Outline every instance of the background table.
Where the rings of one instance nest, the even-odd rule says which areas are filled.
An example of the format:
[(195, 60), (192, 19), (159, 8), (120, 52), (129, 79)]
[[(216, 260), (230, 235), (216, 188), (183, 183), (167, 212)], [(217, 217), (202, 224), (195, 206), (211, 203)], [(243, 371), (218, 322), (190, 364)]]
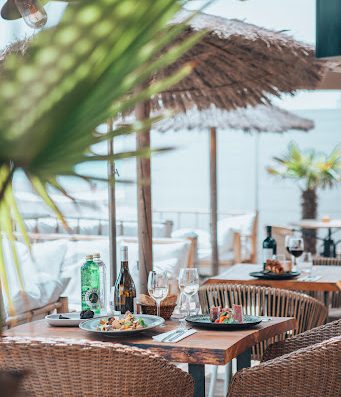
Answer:
[(320, 291), (324, 292), (326, 305), (329, 301), (329, 292), (341, 290), (341, 266), (314, 266), (313, 271), (313, 276), (320, 276), (319, 280), (300, 280), (300, 277), (289, 280), (278, 280), (260, 279), (250, 276), (250, 272), (262, 270), (263, 266), (261, 265), (249, 264), (237, 264), (217, 276), (209, 279), (204, 283), (222, 283), (241, 284), (256, 285), (277, 288), (305, 291)]
[(12, 328), (4, 333), (5, 336), (36, 337), (51, 338), (97, 340), (115, 342), (150, 350), (156, 353), (170, 361), (188, 364), (189, 372), (195, 380), (195, 397), (205, 397), (205, 364), (225, 365), (236, 357), (238, 370), (250, 366), (251, 358), (251, 348), (259, 342), (284, 333), (296, 327), (296, 320), (292, 318), (273, 318), (268, 322), (263, 322), (255, 327), (247, 330), (233, 331), (222, 331), (202, 330), (176, 343), (165, 343), (154, 341), (151, 336), (175, 329), (179, 324), (174, 321), (167, 321), (165, 327), (134, 336), (111, 338), (86, 332), (78, 328), (70, 327), (50, 327), (44, 319)]
[(329, 229), (336, 229), (340, 228), (341, 230), (341, 220), (335, 219), (336, 220), (331, 220), (327, 222), (324, 222), (320, 220), (310, 219), (304, 219), (296, 222), (292, 222), (291, 225), (306, 229), (318, 229), (322, 228)]
[[(327, 240), (332, 239), (333, 229), (341, 229), (341, 219), (332, 219), (326, 223), (321, 220), (311, 219), (304, 219), (299, 221), (290, 223), (292, 225), (298, 227), (301, 229), (312, 229), (310, 230), (326, 229), (328, 230), (328, 234), (323, 240), (324, 247), (323, 252), (325, 256), (329, 257), (333, 257), (334, 253), (330, 251), (330, 247)], [(338, 241), (334, 242), (336, 247), (337, 243), (338, 245)]]

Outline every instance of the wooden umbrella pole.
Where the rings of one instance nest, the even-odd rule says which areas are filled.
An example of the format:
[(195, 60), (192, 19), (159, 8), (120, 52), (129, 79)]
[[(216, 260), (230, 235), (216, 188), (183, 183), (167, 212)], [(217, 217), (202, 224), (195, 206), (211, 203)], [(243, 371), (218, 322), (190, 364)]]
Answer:
[[(151, 271), (153, 267), (152, 236), (152, 213), (151, 190), (151, 163), (150, 158), (137, 157), (137, 193), (138, 225), (139, 259), (139, 292), (144, 294), (148, 292), (147, 284), (149, 271)], [(149, 118), (150, 114), (150, 101), (146, 101), (137, 104), (135, 107), (135, 113), (136, 119), (141, 121)], [(138, 150), (150, 148), (150, 129), (137, 134), (136, 139), (136, 149)]]
[(217, 155), (216, 128), (211, 128), (210, 131), (210, 221), (211, 243), (212, 250), (211, 265), (211, 270), (213, 275), (217, 275), (219, 270), (219, 256), (218, 252), (217, 231), (217, 224), (218, 220), (217, 209)]
[[(115, 186), (115, 165), (114, 161), (110, 160), (108, 162), (108, 197), (109, 219), (109, 246), (110, 268), (109, 276), (110, 280), (110, 287), (113, 286), (117, 277), (117, 258), (116, 225), (116, 209)], [(110, 139), (108, 142), (108, 155), (114, 155), (114, 139)], [(112, 131), (113, 127), (113, 121), (111, 118), (107, 123), (107, 132)]]

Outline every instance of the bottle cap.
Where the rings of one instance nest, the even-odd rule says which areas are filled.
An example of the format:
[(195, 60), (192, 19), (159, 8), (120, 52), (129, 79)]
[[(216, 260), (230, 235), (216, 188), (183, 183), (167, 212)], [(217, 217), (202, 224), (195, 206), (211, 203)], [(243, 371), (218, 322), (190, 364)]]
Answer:
[(86, 255), (86, 260), (89, 261), (87, 260), (92, 260), (93, 259), (93, 255)]
[(124, 261), (128, 261), (128, 246), (123, 246), (120, 248), (121, 256), (121, 260)]
[(94, 253), (93, 256), (95, 258), (100, 258), (100, 253)]

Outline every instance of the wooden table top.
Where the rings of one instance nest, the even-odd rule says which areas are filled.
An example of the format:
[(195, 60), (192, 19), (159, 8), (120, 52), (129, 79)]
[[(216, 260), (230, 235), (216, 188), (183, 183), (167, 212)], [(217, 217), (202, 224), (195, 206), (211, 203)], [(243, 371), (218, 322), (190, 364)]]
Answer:
[(262, 269), (262, 265), (250, 264), (236, 264), (216, 277), (212, 277), (205, 282), (205, 284), (210, 283), (220, 283), (243, 284), (264, 286), (277, 288), (298, 290), (307, 291), (341, 291), (341, 266), (314, 266), (313, 271), (313, 276), (322, 276), (317, 280), (313, 281), (300, 281), (300, 277), (289, 280), (274, 280), (258, 279), (249, 275), (250, 272), (258, 271)]
[(325, 221), (313, 219), (304, 219), (296, 222), (292, 222), (291, 225), (301, 227), (299, 228), (311, 229), (315, 229), (326, 228), (330, 229), (335, 228), (341, 228), (341, 220), (339, 219), (331, 219), (329, 222)]
[(293, 329), (297, 326), (295, 318), (278, 317), (274, 317), (268, 322), (263, 322), (253, 328), (247, 330), (231, 331), (197, 330), (198, 332), (176, 343), (164, 343), (153, 340), (151, 336), (175, 329), (178, 325), (178, 321), (167, 321), (165, 327), (134, 336), (111, 338), (90, 333), (74, 327), (52, 327), (47, 324), (46, 320), (39, 320), (31, 323), (23, 324), (5, 331), (4, 336), (75, 339), (91, 341), (106, 341), (124, 344), (150, 350), (169, 360), (181, 363), (202, 364), (222, 365), (226, 364), (234, 358), (259, 342)]

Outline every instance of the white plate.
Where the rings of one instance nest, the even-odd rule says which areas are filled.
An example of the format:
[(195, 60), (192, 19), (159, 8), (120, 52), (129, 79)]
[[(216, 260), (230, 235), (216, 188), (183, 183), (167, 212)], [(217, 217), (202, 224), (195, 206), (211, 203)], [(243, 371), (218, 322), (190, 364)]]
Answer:
[[(85, 321), (88, 319), (80, 319), (80, 312), (73, 312), (71, 313), (60, 313), (47, 315), (45, 318), (49, 325), (53, 326), (62, 327), (78, 327), (80, 323)], [(59, 319), (60, 314), (61, 315), (65, 317), (69, 317), (71, 319)], [(99, 315), (95, 315), (96, 318)]]
[[(105, 331), (101, 331), (96, 328), (99, 324), (100, 318), (91, 319), (83, 322), (78, 326), (83, 330), (97, 334), (103, 335), (111, 337), (117, 337), (125, 335), (132, 335), (148, 330), (150, 330), (163, 324), (165, 321), (163, 318), (151, 315), (137, 314), (134, 317), (143, 319), (147, 327), (131, 330), (127, 330)], [(102, 318), (108, 318), (108, 316), (102, 316)], [(122, 315), (114, 317), (123, 317)]]

